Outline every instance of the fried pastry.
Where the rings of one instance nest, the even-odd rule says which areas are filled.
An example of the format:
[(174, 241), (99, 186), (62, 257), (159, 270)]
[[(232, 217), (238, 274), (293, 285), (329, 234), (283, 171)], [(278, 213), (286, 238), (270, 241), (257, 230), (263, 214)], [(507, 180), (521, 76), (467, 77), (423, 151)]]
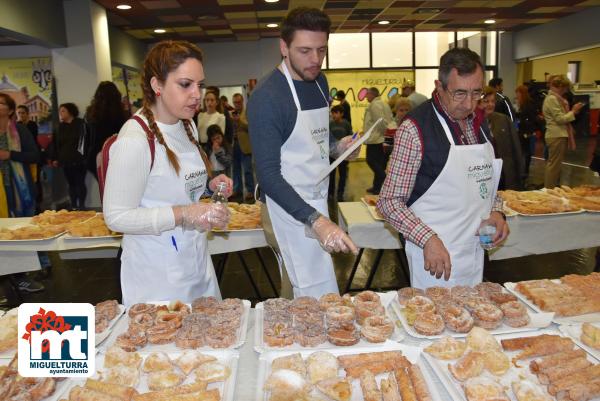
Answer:
[(330, 398), (337, 401), (349, 401), (351, 397), (352, 393), (352, 389), (349, 381), (345, 378), (340, 378), (336, 377), (319, 381), (316, 384), (317, 389)]
[(586, 322), (582, 324), (582, 328), (581, 341), (585, 344), (591, 347), (596, 349), (600, 349), (600, 328)]
[[(210, 394), (206, 394), (207, 390), (207, 383), (201, 382), (197, 382), (195, 383), (182, 385), (157, 391), (149, 392), (142, 394), (135, 395), (132, 401), (171, 401), (180, 395), (191, 394), (197, 394), (197, 400), (211, 399), (212, 395)], [(220, 396), (218, 396), (217, 400), (220, 400)]]
[(124, 365), (136, 369), (140, 366), (142, 361), (142, 357), (136, 352), (128, 352), (117, 346), (113, 344), (107, 351), (104, 358), (104, 367), (109, 368), (119, 365)]
[(310, 382), (314, 384), (320, 381), (331, 378), (337, 377), (339, 368), (338, 359), (331, 353), (323, 351), (313, 352), (307, 359), (308, 375)]
[(215, 361), (218, 359), (213, 356), (207, 355), (196, 351), (187, 351), (179, 357), (174, 363), (187, 375), (194, 369), (204, 363)]
[(194, 370), (196, 378), (196, 381), (201, 381), (209, 383), (219, 381), (225, 381), (229, 376), (231, 372), (230, 368), (216, 361), (212, 361), (203, 364)]
[(12, 349), (17, 349), (18, 330), (18, 326), (17, 322), (18, 318), (16, 313), (8, 313), (1, 318), (0, 319), (0, 352), (6, 351)]
[(473, 350), (478, 351), (482, 351), (501, 350), (500, 344), (498, 342), (488, 331), (482, 328), (478, 327), (474, 327), (467, 336), (466, 341), (468, 347)]
[(301, 375), (302, 377), (306, 377), (307, 369), (300, 353), (295, 353), (290, 355), (282, 357), (276, 358), (272, 361), (271, 370), (274, 371), (282, 369), (286, 369), (295, 371)]
[(512, 382), (511, 386), (514, 393), (518, 401), (551, 401), (554, 399), (545, 392), (543, 388), (535, 384), (529, 380), (521, 380), (519, 381)]
[(387, 376), (387, 378), (382, 378), (380, 384), (381, 391), (382, 393), (383, 401), (402, 401), (399, 391), (398, 384), (394, 373), (390, 372)]
[(150, 390), (155, 391), (180, 385), (185, 379), (185, 376), (177, 372), (171, 368), (170, 370), (153, 371), (148, 374), (148, 386)]
[(508, 356), (504, 352), (496, 350), (491, 350), (484, 353), (484, 358), (483, 356), (484, 364), (484, 368), (494, 375), (500, 376), (507, 372), (510, 367), (510, 362)]
[(78, 401), (85, 401), (89, 400), (98, 401), (122, 401), (123, 399), (113, 395), (104, 393), (93, 389), (79, 386), (74, 386), (69, 392), (69, 400)]
[(480, 352), (476, 351), (471, 351), (465, 355), (455, 363), (448, 365), (449, 370), (454, 377), (461, 382), (474, 377), (478, 376), (482, 373), (484, 366), (484, 354)]
[(510, 400), (506, 394), (502, 386), (496, 382), (488, 378), (471, 378), (466, 381), (464, 385), (465, 393), (468, 401), (508, 401)]
[(269, 401), (290, 401), (303, 400), (308, 396), (311, 386), (301, 375), (294, 371), (286, 369), (281, 369), (271, 373), (264, 386), (264, 390), (270, 391)]
[(137, 368), (119, 364), (107, 369), (103, 373), (102, 377), (104, 382), (112, 383), (125, 386), (136, 387), (139, 381), (139, 372)]
[(407, 372), (410, 378), (418, 401), (431, 401), (432, 399), (428, 388), (422, 373), (418, 365), (414, 364), (407, 369)]
[(122, 400), (130, 400), (137, 392), (134, 388), (126, 386), (119, 385), (112, 383), (107, 383), (100, 381), (92, 379), (87, 379), (85, 383), (84, 387), (89, 389), (117, 397)]
[(447, 360), (451, 360), (456, 359), (462, 356), (466, 350), (467, 345), (464, 341), (456, 339), (452, 337), (446, 336), (434, 342), (423, 350), (428, 353), (434, 357), (438, 359)]
[(147, 357), (144, 362), (142, 370), (147, 373), (150, 372), (155, 372), (167, 370), (170, 370), (174, 367), (168, 355), (163, 352), (154, 352)]
[(416, 393), (406, 369), (407, 368), (401, 368), (394, 371), (395, 377), (398, 384), (399, 391), (402, 401), (418, 401)]
[(360, 384), (363, 395), (364, 401), (382, 401), (382, 394), (378, 386), (374, 375), (369, 371), (365, 371), (360, 377)]

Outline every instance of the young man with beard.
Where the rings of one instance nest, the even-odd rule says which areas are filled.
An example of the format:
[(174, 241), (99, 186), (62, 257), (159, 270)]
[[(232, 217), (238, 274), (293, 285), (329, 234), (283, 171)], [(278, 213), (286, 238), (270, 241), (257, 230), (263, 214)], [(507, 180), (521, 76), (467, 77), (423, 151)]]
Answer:
[[(321, 73), (321, 65), (326, 54), (329, 31), (331, 23), (327, 15), (318, 9), (301, 7), (293, 10), (284, 18), (281, 28), (280, 49), (283, 59), (280, 65), (265, 77), (254, 90), (248, 103), (249, 130), (259, 184), (266, 207), (262, 209), (263, 224), (268, 241), (281, 255), (292, 286), (294, 297), (309, 295), (318, 297), (326, 293), (339, 292), (331, 258), (328, 252), (357, 252), (356, 246), (344, 231), (328, 218), (327, 198), (328, 192), (328, 177), (319, 182), (319, 178), (328, 167), (330, 154), (334, 157), (344, 151), (353, 140), (349, 136), (337, 142), (329, 132), (329, 93), (326, 79)], [(283, 296), (291, 296), (283, 278)]]

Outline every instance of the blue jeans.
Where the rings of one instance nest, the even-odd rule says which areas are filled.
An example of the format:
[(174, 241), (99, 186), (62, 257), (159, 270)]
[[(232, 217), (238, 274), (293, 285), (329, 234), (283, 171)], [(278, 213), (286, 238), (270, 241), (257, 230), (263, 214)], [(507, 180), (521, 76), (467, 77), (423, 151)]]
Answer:
[(245, 188), (247, 193), (252, 194), (254, 193), (254, 181), (252, 163), (252, 154), (244, 154), (241, 150), (238, 143), (235, 141), (233, 149), (233, 164), (232, 168), (233, 188), (233, 192), (240, 193), (242, 192), (242, 169), (243, 171)]

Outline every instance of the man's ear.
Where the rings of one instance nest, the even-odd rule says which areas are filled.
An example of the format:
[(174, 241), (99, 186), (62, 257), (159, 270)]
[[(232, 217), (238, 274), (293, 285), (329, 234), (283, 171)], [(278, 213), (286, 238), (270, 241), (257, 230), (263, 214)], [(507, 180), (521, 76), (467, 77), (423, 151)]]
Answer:
[(280, 38), (279, 44), (280, 48), (280, 52), (283, 58), (287, 58), (289, 54), (289, 49), (286, 43), (283, 39)]

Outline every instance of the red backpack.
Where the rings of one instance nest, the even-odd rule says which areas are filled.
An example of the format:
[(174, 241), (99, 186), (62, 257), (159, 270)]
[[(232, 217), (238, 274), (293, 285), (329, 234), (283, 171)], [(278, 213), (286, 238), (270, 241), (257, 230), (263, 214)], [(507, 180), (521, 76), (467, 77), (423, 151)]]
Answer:
[[(107, 138), (102, 147), (101, 152), (99, 152), (96, 159), (98, 181), (101, 203), (103, 200), (103, 195), (109, 161), (109, 153), (110, 147), (114, 144), (118, 137), (118, 134), (114, 134), (108, 138)], [(155, 155), (155, 149), (154, 134), (147, 125), (138, 115), (134, 115), (132, 119), (138, 122), (145, 132), (147, 137), (151, 155), (151, 170), (153, 166)]]

